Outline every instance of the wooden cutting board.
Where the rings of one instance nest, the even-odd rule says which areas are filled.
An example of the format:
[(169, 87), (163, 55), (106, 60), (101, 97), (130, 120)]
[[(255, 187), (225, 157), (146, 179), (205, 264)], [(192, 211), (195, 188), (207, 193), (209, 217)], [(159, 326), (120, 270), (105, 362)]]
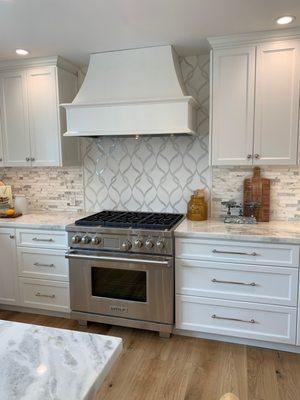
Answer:
[(251, 216), (252, 211), (245, 205), (250, 202), (254, 202), (259, 205), (253, 214), (256, 218), (258, 222), (269, 222), (270, 214), (270, 179), (264, 178), (261, 177), (261, 170), (258, 166), (253, 169), (253, 177), (244, 179), (244, 216)]

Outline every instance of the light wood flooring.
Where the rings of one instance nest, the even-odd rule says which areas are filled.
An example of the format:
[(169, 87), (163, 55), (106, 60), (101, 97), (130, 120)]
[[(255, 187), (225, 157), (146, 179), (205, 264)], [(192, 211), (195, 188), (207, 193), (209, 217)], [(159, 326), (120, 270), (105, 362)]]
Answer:
[(5, 311), (0, 311), (0, 319), (29, 323), (67, 329), (85, 331), (122, 337), (124, 341), (124, 351), (103, 384), (98, 394), (97, 400), (219, 400), (222, 395), (227, 392), (232, 392), (238, 396), (240, 400), (300, 400), (300, 355), (219, 342), (178, 336), (174, 336), (170, 339), (160, 339), (156, 333), (98, 324), (89, 324), (87, 328), (79, 327), (76, 321), (60, 318)]

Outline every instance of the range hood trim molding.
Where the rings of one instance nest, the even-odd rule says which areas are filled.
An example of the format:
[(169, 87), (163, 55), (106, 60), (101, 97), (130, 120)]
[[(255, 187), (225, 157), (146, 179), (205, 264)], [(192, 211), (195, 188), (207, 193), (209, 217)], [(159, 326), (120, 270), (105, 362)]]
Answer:
[(198, 108), (200, 107), (199, 103), (191, 96), (183, 96), (185, 97), (167, 98), (140, 99), (124, 100), (115, 100), (103, 102), (80, 103), (72, 104), (74, 103), (63, 103), (59, 104), (66, 109), (68, 108), (85, 107), (91, 107), (114, 106), (120, 104), (120, 105), (133, 104), (157, 103), (168, 103), (185, 102), (190, 103), (194, 106)]

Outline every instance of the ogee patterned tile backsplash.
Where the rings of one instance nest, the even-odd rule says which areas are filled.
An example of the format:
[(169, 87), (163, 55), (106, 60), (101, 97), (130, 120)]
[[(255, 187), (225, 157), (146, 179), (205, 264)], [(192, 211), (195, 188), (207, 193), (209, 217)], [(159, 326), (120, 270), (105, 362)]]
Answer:
[(85, 191), (85, 206), (88, 211), (96, 211), (104, 208), (109, 209), (140, 210), (180, 212), (186, 212), (186, 204), (193, 190), (200, 187), (209, 189), (208, 149), (209, 115), (209, 55), (193, 56), (181, 59), (181, 66), (185, 84), (189, 93), (193, 95), (200, 103), (198, 114), (198, 131), (200, 135), (196, 137), (188, 136), (171, 136), (131, 138), (109, 138), (87, 139), (83, 141), (83, 156)]

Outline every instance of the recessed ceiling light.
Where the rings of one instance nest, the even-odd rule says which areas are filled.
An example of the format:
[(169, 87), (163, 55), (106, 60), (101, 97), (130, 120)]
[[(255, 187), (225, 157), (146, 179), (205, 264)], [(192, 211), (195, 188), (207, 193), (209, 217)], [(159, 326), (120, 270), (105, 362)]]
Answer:
[(30, 52), (24, 49), (16, 49), (16, 53), (19, 55), (28, 55), (29, 53)]
[(281, 16), (276, 19), (277, 24), (283, 25), (288, 24), (294, 21), (295, 19), (295, 17), (293, 16)]

